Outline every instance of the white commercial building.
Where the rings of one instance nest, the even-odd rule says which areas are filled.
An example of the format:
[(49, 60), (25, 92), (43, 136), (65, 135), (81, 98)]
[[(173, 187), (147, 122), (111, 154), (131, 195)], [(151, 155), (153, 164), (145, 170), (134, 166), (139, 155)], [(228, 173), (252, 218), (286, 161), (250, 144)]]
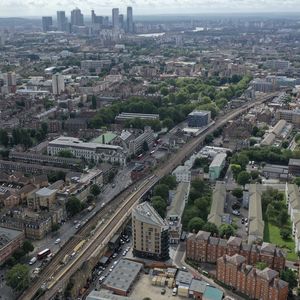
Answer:
[(50, 142), (47, 148), (48, 155), (57, 156), (60, 151), (67, 150), (71, 152), (74, 157), (79, 158), (83, 158), (90, 161), (100, 162), (103, 161), (113, 163), (117, 163), (121, 165), (126, 165), (126, 152), (124, 152), (123, 148), (119, 146), (86, 142), (84, 142), (77, 138), (62, 136)]

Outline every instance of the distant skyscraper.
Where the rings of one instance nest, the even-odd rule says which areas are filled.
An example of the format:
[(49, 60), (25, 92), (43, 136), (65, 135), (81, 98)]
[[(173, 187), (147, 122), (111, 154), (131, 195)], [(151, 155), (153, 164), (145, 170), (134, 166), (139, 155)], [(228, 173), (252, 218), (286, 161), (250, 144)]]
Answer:
[(133, 33), (134, 31), (133, 16), (133, 11), (132, 7), (127, 7), (127, 30), (129, 33)]
[(53, 24), (52, 19), (53, 18), (49, 16), (46, 16), (42, 17), (42, 23), (43, 31), (45, 32), (50, 31)]
[(57, 27), (58, 31), (66, 31), (67, 23), (67, 19), (65, 15), (65, 11), (57, 11)]
[(92, 24), (98, 24), (103, 25), (103, 18), (104, 20), (103, 16), (97, 16), (94, 11), (93, 9), (91, 12), (91, 16)]
[(77, 8), (71, 11), (71, 24), (77, 26), (83, 26), (84, 24), (83, 14), (82, 14), (80, 9), (78, 8)]
[(119, 28), (124, 28), (124, 16), (125, 15), (121, 14), (119, 16)]
[(53, 94), (58, 95), (62, 93), (60, 92), (63, 92), (65, 88), (64, 77), (64, 76), (58, 73), (57, 73), (52, 76), (52, 90)]
[(114, 29), (118, 29), (119, 27), (119, 9), (117, 8), (113, 8), (112, 11), (112, 25)]

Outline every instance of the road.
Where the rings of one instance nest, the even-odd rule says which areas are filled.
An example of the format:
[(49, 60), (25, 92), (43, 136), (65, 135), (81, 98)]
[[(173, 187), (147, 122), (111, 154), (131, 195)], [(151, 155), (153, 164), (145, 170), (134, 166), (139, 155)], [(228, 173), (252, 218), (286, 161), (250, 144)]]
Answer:
[[(114, 181), (119, 183), (114, 187), (112, 187), (112, 184), (107, 184), (103, 189), (99, 197), (98, 201), (96, 201), (96, 206), (94, 210), (90, 212), (86, 210), (77, 215), (73, 218), (64, 223), (56, 234), (48, 234), (43, 240), (33, 241), (33, 244), (36, 250), (32, 253), (32, 257), (37, 255), (41, 251), (47, 248), (51, 249), (52, 253), (56, 254), (64, 245), (70, 238), (76, 234), (77, 230), (75, 227), (74, 222), (76, 220), (82, 223), (87, 222), (94, 215), (94, 211), (98, 211), (101, 210), (103, 203), (108, 203), (119, 193), (128, 187), (131, 183), (130, 173), (133, 166), (129, 166), (119, 171), (114, 180)], [(33, 270), (36, 268), (41, 266), (41, 262), (37, 262), (33, 265), (29, 267)], [(55, 241), (58, 237), (62, 242), (59, 244), (55, 244)]]
[[(168, 174), (191, 155), (203, 142), (206, 136), (213, 133), (217, 129), (225, 125), (230, 120), (235, 118), (242, 113), (246, 112), (248, 109), (273, 98), (275, 94), (262, 97), (261, 99), (244, 105), (219, 118), (213, 126), (197, 137), (192, 139), (189, 143), (185, 144), (179, 151), (171, 156), (169, 160), (162, 164), (159, 169), (155, 170), (152, 176), (136, 184), (136, 191), (132, 194), (133, 191), (130, 187), (114, 199), (114, 207), (109, 207), (107, 205), (103, 211), (95, 215), (86, 225), (81, 228), (80, 232), (63, 247), (40, 275), (38, 279), (23, 293), (20, 299), (31, 300), (37, 291), (49, 278), (54, 277), (48, 291), (42, 299), (51, 299), (61, 287), (82, 264), (86, 260), (97, 251), (105, 247), (105, 243), (115, 230), (121, 226), (121, 222), (125, 221), (126, 217), (130, 215), (132, 209), (144, 194), (153, 187), (159, 179)], [(71, 265), (68, 265), (57, 273), (59, 267), (59, 263), (65, 255), (70, 253), (73, 249), (82, 239), (87, 237), (91, 230), (98, 222), (99, 218), (103, 218), (104, 214), (115, 211), (107, 221), (104, 226), (100, 226), (97, 230), (93, 238), (89, 240), (80, 254), (73, 261)], [(115, 210), (118, 205), (123, 202), (119, 209)]]

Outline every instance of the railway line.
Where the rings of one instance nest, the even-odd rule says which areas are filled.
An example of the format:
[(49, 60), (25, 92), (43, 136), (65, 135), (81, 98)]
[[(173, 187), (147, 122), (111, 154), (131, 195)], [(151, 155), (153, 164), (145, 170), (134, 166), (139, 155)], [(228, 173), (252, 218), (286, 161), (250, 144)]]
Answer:
[[(42, 272), (37, 280), (21, 295), (20, 299), (30, 300), (39, 298), (34, 296), (39, 289), (46, 281), (50, 279), (50, 283), (48, 286), (48, 290), (42, 299), (51, 299), (61, 287), (63, 282), (66, 282), (75, 271), (79, 269), (83, 262), (87, 260), (101, 245), (104, 247), (108, 236), (112, 233), (114, 229), (118, 227), (130, 213), (132, 208), (136, 205), (142, 196), (160, 179), (171, 172), (175, 167), (179, 165), (195, 151), (204, 140), (207, 135), (212, 133), (217, 129), (225, 125), (229, 120), (233, 119), (250, 108), (254, 106), (269, 100), (277, 95), (277, 93), (262, 97), (258, 100), (254, 102), (246, 104), (239, 108), (232, 111), (218, 119), (215, 124), (183, 146), (179, 151), (174, 154), (163, 164), (149, 176), (145, 179), (139, 181), (136, 185), (137, 189), (133, 192), (131, 186), (122, 192), (106, 206), (103, 210), (96, 213), (94, 217), (89, 220), (79, 231), (76, 236), (69, 240), (66, 244), (54, 257), (48, 266)], [(106, 214), (111, 212), (114, 208), (116, 213), (113, 213), (106, 223), (98, 227), (94, 236), (84, 244), (83, 248), (70, 264), (65, 267), (57, 269), (60, 262), (66, 255), (71, 253), (78, 243), (87, 238), (93, 227), (97, 224), (100, 219), (104, 218)]]

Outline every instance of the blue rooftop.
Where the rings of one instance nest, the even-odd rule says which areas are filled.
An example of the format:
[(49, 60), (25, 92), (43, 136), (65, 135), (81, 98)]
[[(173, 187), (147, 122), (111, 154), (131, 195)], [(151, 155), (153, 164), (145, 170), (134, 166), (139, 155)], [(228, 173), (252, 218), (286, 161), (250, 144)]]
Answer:
[(207, 286), (203, 295), (203, 298), (207, 300), (222, 300), (223, 296), (223, 292), (220, 290), (211, 286)]

